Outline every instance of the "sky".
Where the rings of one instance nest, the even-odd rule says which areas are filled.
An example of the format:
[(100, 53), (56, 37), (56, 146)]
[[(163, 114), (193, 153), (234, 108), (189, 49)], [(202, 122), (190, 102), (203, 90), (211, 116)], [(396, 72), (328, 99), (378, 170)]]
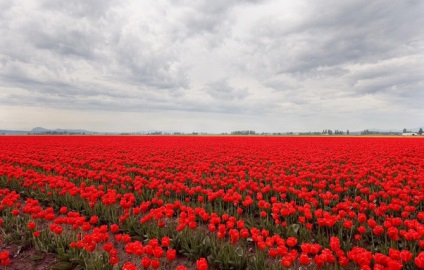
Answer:
[(45, 128), (84, 129), (95, 131), (133, 132), (157, 130), (188, 132), (230, 132), (236, 130), (254, 130), (258, 132), (319, 131), (326, 129), (359, 131), (365, 129), (396, 129), (424, 127), (424, 1), (418, 0), (349, 0), (297, 1), (281, 0), (168, 0), (147, 1), (143, 0), (38, 0), (1, 0), (0, 6), (0, 129), (29, 130), (40, 125)]

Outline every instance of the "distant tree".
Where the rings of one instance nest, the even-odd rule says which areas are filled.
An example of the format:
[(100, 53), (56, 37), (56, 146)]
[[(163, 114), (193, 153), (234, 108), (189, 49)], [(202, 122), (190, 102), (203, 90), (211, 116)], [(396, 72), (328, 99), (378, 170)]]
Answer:
[(234, 135), (255, 135), (256, 133), (255, 131), (251, 130), (243, 130), (239, 131), (232, 131), (231, 134)]
[(421, 127), (418, 132), (419, 135), (422, 135), (423, 133), (423, 129)]
[(332, 130), (329, 129), (328, 131), (328, 135), (332, 135), (333, 134)]
[(347, 129), (346, 134), (349, 135), (349, 130), (348, 131)]
[(407, 129), (405, 127), (403, 130), (403, 133), (406, 133), (407, 131)]

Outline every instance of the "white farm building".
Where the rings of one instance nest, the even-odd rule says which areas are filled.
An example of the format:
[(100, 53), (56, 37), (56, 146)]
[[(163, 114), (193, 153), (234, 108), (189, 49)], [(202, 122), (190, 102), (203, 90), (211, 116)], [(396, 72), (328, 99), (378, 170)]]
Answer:
[(402, 133), (402, 136), (416, 136), (419, 134), (415, 132), (405, 132), (407, 133)]

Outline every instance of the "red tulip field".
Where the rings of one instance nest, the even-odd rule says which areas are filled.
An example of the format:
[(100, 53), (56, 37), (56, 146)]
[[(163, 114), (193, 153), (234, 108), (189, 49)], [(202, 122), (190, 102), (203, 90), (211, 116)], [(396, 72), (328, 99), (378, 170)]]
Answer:
[(367, 137), (320, 137), (152, 136), (1, 136), (0, 142), (0, 269), (18, 269), (16, 258), (30, 250), (53, 256), (55, 262), (52, 269), (225, 269), (424, 269), (424, 139), (417, 138)]

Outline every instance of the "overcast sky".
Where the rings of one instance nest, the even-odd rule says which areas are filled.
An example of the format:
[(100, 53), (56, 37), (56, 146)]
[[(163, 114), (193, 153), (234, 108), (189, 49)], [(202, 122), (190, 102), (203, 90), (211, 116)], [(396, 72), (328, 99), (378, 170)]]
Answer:
[(0, 5), (0, 129), (30, 129), (37, 126), (49, 128), (79, 128), (97, 131), (123, 131), (130, 132), (152, 130), (223, 132), (246, 129), (259, 132), (320, 131), (324, 129), (357, 130), (368, 128), (393, 129), (424, 127), (424, 0), (371, 0), (327, 0), (321, 1), (293, 0), (213, 0), (159, 0), (155, 1), (87, 0), (1, 0)]

